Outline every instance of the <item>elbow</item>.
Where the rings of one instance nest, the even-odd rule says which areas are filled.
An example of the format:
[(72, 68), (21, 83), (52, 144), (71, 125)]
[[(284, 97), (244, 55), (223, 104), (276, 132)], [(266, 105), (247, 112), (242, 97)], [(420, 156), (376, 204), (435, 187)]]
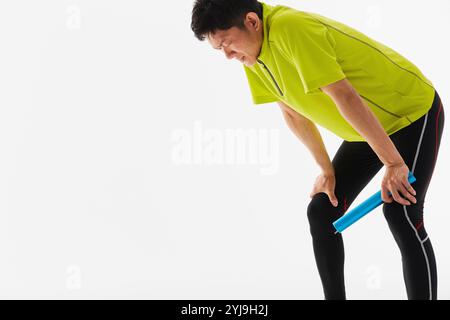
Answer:
[(350, 106), (355, 105), (355, 101), (356, 103), (360, 98), (359, 94), (352, 88), (336, 91), (332, 97), (332, 98), (336, 103), (337, 105), (342, 106)]
[(336, 104), (347, 104), (354, 101), (355, 98), (359, 98), (359, 94), (356, 90), (347, 79), (344, 79), (329, 85), (321, 88), (323, 92), (327, 94)]

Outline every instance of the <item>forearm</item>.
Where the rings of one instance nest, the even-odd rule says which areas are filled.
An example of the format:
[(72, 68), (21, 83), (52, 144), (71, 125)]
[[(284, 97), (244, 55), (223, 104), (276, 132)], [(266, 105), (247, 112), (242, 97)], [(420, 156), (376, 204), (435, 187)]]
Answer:
[(341, 114), (347, 121), (368, 143), (385, 166), (390, 166), (405, 162), (404, 161), (397, 149), (372, 111), (361, 98), (357, 93), (338, 100), (337, 104)]
[(312, 121), (301, 119), (296, 118), (293, 116), (285, 114), (285, 118), (288, 125), (291, 130), (307, 148), (310, 152), (318, 165), (321, 169), (323, 173), (334, 174), (334, 169), (324, 144), (320, 133), (316, 126)]

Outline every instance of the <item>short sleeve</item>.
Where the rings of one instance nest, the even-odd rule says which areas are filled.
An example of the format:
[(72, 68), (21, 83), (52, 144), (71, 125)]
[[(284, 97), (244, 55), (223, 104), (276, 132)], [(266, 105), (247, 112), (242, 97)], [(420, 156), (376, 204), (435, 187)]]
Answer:
[(257, 74), (256, 74), (246, 66), (243, 65), (248, 83), (253, 103), (256, 105), (261, 104), (275, 102), (280, 100), (268, 90)]
[(285, 17), (281, 17), (276, 21), (273, 29), (272, 36), (277, 47), (285, 54), (287, 59), (291, 60), (295, 66), (300, 77), (306, 94), (314, 93), (318, 93), (320, 88), (345, 78), (345, 74), (337, 60), (335, 49), (335, 41), (332, 35), (326, 26), (312, 17), (298, 14)]

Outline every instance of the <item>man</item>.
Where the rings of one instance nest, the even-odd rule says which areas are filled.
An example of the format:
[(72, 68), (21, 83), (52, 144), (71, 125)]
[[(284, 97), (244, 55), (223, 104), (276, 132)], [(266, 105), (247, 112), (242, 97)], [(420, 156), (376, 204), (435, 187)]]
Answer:
[[(315, 181), (307, 211), (316, 262), (324, 291), (325, 299), (345, 299), (344, 272), (344, 248), (341, 234), (335, 234), (332, 222), (342, 216), (360, 192), (384, 165), (385, 171), (381, 186), (384, 215), (401, 252), (404, 277), (408, 299), (437, 299), (437, 272), (432, 245), (423, 223), (424, 200), (435, 166), (444, 125), (444, 111), (439, 96), (431, 83), (415, 65), (393, 50), (348, 26), (317, 14), (300, 11), (281, 5), (273, 6), (254, 0), (197, 0), (192, 11), (192, 29), (199, 40), (207, 39), (213, 48), (223, 51), (227, 58), (242, 61), (254, 104), (277, 102), (289, 127), (310, 151), (322, 172)], [(316, 124), (329, 130), (344, 140), (332, 162), (328, 155)], [(408, 181), (409, 170), (417, 178), (413, 188)]]

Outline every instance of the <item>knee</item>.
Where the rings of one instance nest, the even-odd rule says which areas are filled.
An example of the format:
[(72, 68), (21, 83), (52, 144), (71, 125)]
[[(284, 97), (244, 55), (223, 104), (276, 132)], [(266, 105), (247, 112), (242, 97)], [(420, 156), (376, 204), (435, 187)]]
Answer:
[[(394, 201), (390, 203), (383, 203), (382, 209), (383, 213), (384, 216), (388, 224), (389, 227), (395, 238), (398, 233), (399, 227), (404, 221), (405, 217), (403, 211), (403, 206), (396, 202)], [(397, 237), (396, 240), (398, 240)]]
[(330, 202), (327, 195), (324, 193), (317, 193), (313, 198), (308, 205), (307, 210), (307, 215), (310, 227), (311, 234), (314, 236), (320, 234), (327, 234), (334, 235), (334, 228), (331, 224), (339, 217), (337, 213), (337, 208), (333, 207)]
[(392, 203), (383, 203), (382, 210), (387, 222), (391, 222), (392, 221), (396, 218), (401, 218), (401, 214), (403, 213), (403, 206), (400, 204), (394, 201), (390, 202)]
[[(423, 223), (423, 202), (419, 201), (417, 204), (413, 204), (408, 206), (404, 206), (396, 202), (388, 203), (384, 203), (382, 208), (384, 216), (388, 224), (389, 228), (398, 244), (402, 246), (407, 245), (408, 241), (416, 241), (415, 236), (417, 232), (420, 235), (426, 235)], [(412, 229), (415, 232), (411, 232)]]
[(420, 212), (423, 212), (423, 201), (419, 201), (418, 203), (405, 206), (395, 201), (389, 203), (384, 203), (382, 207), (383, 213), (386, 219), (389, 224), (396, 224), (401, 223), (405, 221), (405, 217), (414, 217), (420, 214)]

